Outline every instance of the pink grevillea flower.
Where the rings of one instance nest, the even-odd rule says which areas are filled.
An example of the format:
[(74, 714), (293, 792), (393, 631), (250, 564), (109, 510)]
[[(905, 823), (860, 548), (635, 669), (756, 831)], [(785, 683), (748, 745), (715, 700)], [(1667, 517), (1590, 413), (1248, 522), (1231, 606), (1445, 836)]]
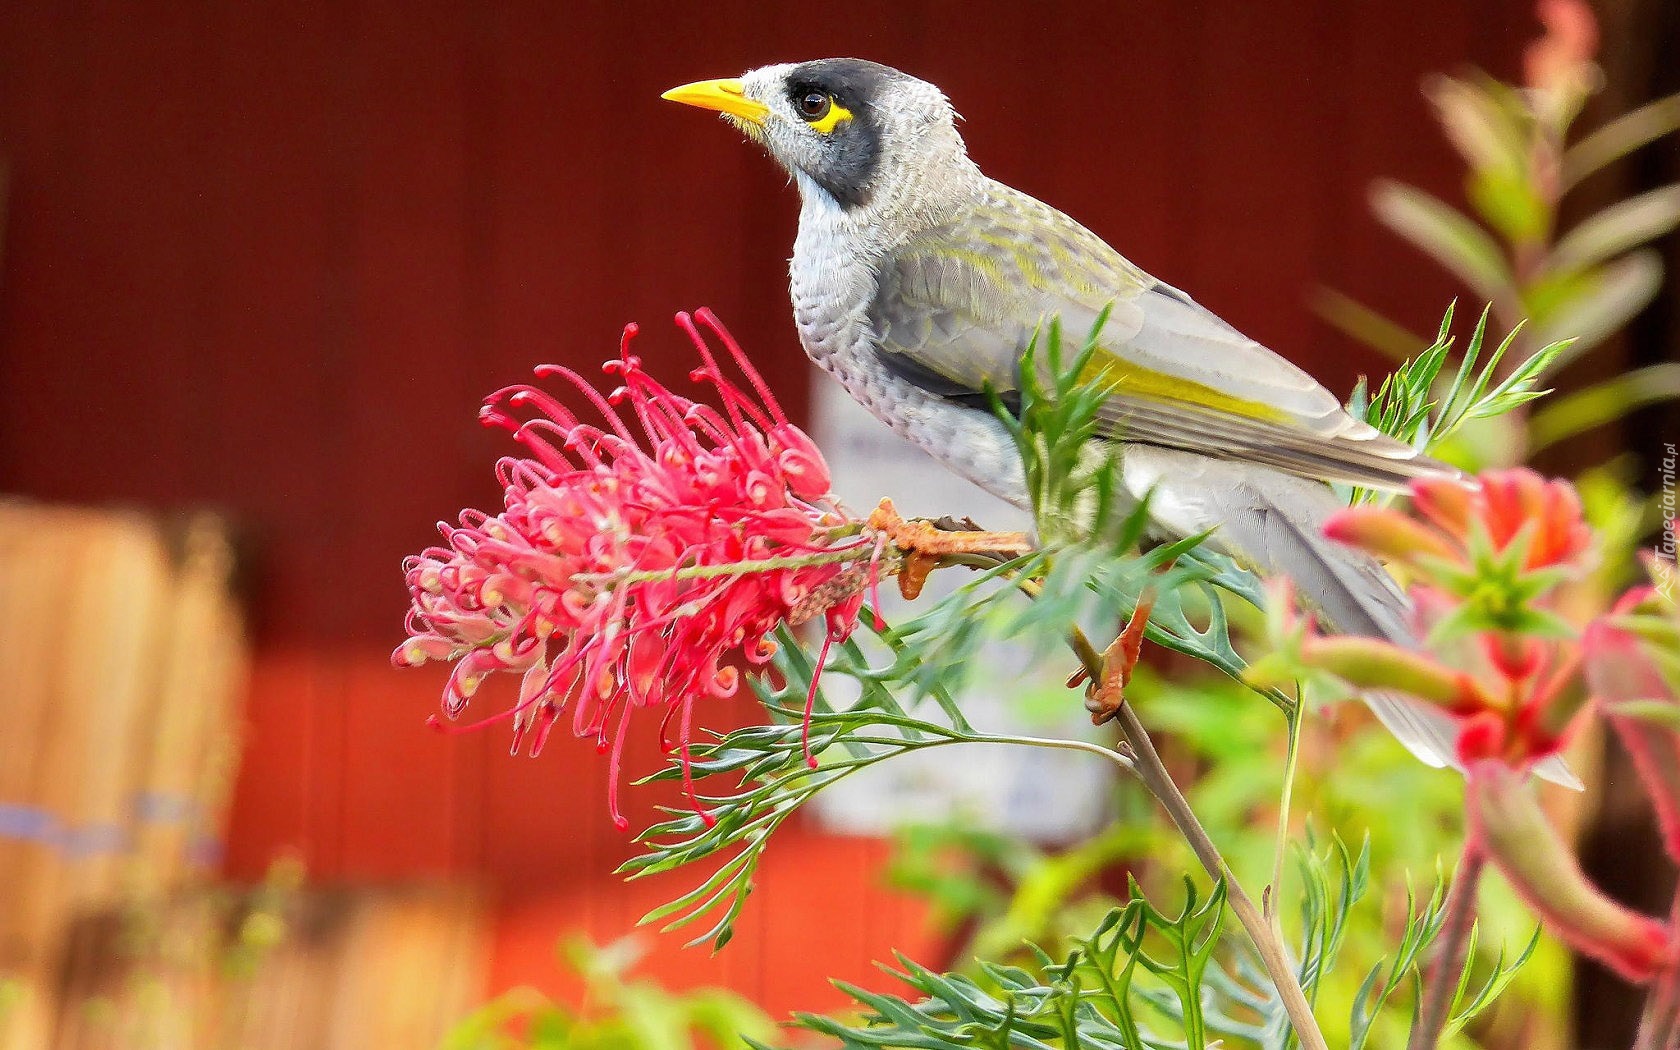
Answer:
[(1655, 807), (1665, 846), (1671, 857), (1680, 862), (1680, 606), (1675, 591), (1680, 581), (1672, 565), (1652, 558), (1651, 567), (1657, 585), (1637, 588), (1624, 596), (1607, 616), (1588, 626), (1585, 636), (1587, 674), (1595, 699), (1633, 759), (1634, 765)]
[[(488, 721), (511, 720), (515, 752), (526, 742), (535, 755), (568, 705), (574, 732), (610, 755), (609, 801), (616, 824), (626, 828), (617, 797), (626, 722), (637, 707), (663, 709), (662, 738), (683, 760), (685, 789), (699, 811), (688, 766), (696, 702), (735, 695), (743, 671), (771, 659), (777, 625), (826, 617), (825, 647), (854, 628), (875, 543), (829, 493), (830, 473), (815, 443), (788, 420), (735, 341), (709, 311), (676, 315), (703, 362), (691, 377), (714, 388), (723, 411), (678, 395), (651, 378), (628, 349), (637, 326), (626, 326), (620, 358), (603, 367), (622, 384), (607, 397), (570, 370), (549, 364), (535, 370), (539, 378), (562, 378), (604, 418), (601, 427), (583, 422), (550, 393), (531, 385), (510, 386), (486, 399), (480, 420), (511, 432), (526, 454), (497, 462), (505, 503), (499, 515), (463, 510), (458, 525), (439, 524), (446, 542), (404, 562), (412, 603), (407, 622), (409, 637), (392, 655), (397, 666), (454, 661), (442, 705), (454, 720), (493, 672), (515, 672), (522, 677), (516, 704)], [(725, 376), (695, 321), (720, 340), (752, 390), (750, 396)], [(620, 415), (627, 406), (639, 434)]]

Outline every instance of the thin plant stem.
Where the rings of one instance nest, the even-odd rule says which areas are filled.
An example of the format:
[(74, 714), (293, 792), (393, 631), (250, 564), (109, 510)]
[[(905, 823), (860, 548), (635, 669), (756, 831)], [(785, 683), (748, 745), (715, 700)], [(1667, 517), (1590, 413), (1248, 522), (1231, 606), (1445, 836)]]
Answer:
[(1131, 749), (1133, 765), (1140, 780), (1153, 793), (1210, 875), (1225, 880), (1229, 904), (1250, 938), (1278, 994), (1303, 1050), (1328, 1050), (1287, 953), (1278, 934), (1247, 895), (1161, 761), (1145, 729), (1129, 704), (1123, 702), (1117, 712), (1122, 734)]
[(1078, 751), (1097, 755), (1118, 765), (1123, 769), (1136, 775), (1135, 764), (1131, 758), (1109, 747), (1083, 740), (1012, 735), (987, 735), (975, 737), (973, 742), (1006, 744)]
[[(1278, 994), (1303, 1050), (1329, 1050), (1280, 937), (1244, 890), (1165, 767), (1146, 730), (1129, 703), (1122, 701), (1116, 712), (1116, 722), (1129, 753), (1130, 768), (1147, 790), (1156, 798), (1210, 876), (1225, 882), (1228, 903), (1249, 937)], [(1103, 658), (1080, 629), (1074, 628), (1068, 639), (1092, 680), (1102, 680)]]
[[(1649, 991), (1634, 1044), (1633, 1050), (1677, 1050), (1680, 1046), (1680, 959), (1676, 959), (1657, 979)], [(1677, 885), (1670, 913), (1670, 930), (1680, 931), (1680, 885)]]
[(873, 554), (867, 546), (797, 555), (776, 556), (723, 563), (650, 570), (626, 570), (596, 574), (580, 573), (573, 576), (573, 580), (609, 588), (624, 584), (643, 582), (680, 581), (755, 574), (788, 568), (798, 568), (818, 565), (868, 560)]
[(1435, 957), (1430, 967), (1417, 1017), (1408, 1044), (1408, 1050), (1435, 1050), (1448, 1021), (1448, 1014), (1460, 984), (1460, 976), (1464, 970), (1466, 946), (1475, 923), (1477, 896), (1486, 858), (1479, 844), (1472, 838), (1466, 840), (1443, 910), (1442, 924), (1437, 939)]
[[(1270, 882), (1263, 893), (1262, 903), (1264, 912), (1272, 924), (1275, 933), (1281, 938), (1282, 934), (1280, 915), (1277, 904), (1281, 886), (1284, 858), (1288, 848), (1293, 787), (1298, 765), (1300, 739), (1304, 714), (1303, 705), (1298, 701), (1293, 708), (1285, 711), (1288, 727), (1286, 760), (1280, 796), (1278, 822), (1275, 836), (1272, 874)], [(1302, 690), (1297, 688), (1297, 697), (1302, 696)]]

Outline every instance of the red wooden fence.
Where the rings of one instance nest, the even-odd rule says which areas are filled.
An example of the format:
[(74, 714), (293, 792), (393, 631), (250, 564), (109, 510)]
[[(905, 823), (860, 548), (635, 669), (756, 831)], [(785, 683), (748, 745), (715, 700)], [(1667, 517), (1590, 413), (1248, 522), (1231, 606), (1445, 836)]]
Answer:
[[(449, 873), (483, 877), (504, 894), (497, 981), (553, 980), (548, 951), (563, 926), (616, 937), (661, 889), (619, 889), (607, 873), (630, 849), (605, 819), (603, 766), (586, 744), (559, 739), (539, 761), (507, 758), (502, 732), (447, 738), (423, 730), (440, 678), (387, 667), (404, 603), (397, 562), (430, 540), (432, 520), (496, 498), (489, 465), (506, 445), (473, 424), (478, 397), (547, 359), (589, 369), (613, 351), (621, 323), (641, 319), (645, 357), (686, 369), (668, 314), (709, 303), (734, 327), (795, 410), (808, 376), (793, 337), (783, 284), (796, 207), (782, 176), (722, 125), (657, 98), (663, 87), (775, 60), (857, 53), (898, 65), (943, 85), (965, 117), (971, 150), (989, 172), (1065, 208), (1150, 268), (1343, 389), (1378, 362), (1333, 336), (1303, 305), (1313, 286), (1328, 282), (1425, 329), (1454, 290), (1367, 218), (1363, 188), (1380, 173), (1455, 194), (1454, 165), (1417, 92), (1423, 74), (1476, 60), (1508, 75), (1531, 24), (1521, 0), (1136, 2), (747, 4), (375, 2), (251, 4), (84, 1), (14, 5), (0, 22), (0, 149), (13, 175), (0, 295), (0, 487), (56, 500), (223, 505), (249, 529), (259, 652), (228, 872), (252, 878), (279, 849), (300, 849), (317, 878), (367, 880)], [(803, 831), (776, 849), (739, 941), (717, 960), (662, 949), (654, 969), (680, 983), (727, 981), (776, 1010), (832, 1004), (823, 976), (859, 979), (893, 947), (926, 948), (918, 910), (877, 885), (882, 846)]]

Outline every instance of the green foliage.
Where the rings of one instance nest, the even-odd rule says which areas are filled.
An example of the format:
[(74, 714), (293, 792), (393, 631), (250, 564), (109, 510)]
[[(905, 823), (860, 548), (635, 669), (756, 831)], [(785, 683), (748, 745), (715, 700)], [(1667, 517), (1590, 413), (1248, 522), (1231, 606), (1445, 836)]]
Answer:
[[(1259, 579), (1225, 557), (1203, 548), (1201, 535), (1156, 548), (1138, 557), (1130, 553), (1144, 540), (1148, 519), (1148, 498), (1129, 507), (1117, 494), (1116, 445), (1094, 439), (1108, 386), (1090, 367), (1109, 312), (1103, 311), (1075, 356), (1066, 361), (1059, 321), (1053, 321), (1030, 342), (1021, 359), (1019, 402), (1011, 411), (994, 399), (994, 411), (1013, 437), (1022, 460), (1038, 531), (1049, 561), (1032, 604), (1017, 613), (1003, 633), (1060, 643), (1068, 624), (1114, 623), (1134, 608), (1146, 585), (1156, 597), (1145, 635), (1156, 644), (1239, 677), (1246, 663), (1233, 644), (1222, 592), (1258, 608), (1263, 604)], [(1280, 693), (1269, 692), (1274, 703), (1287, 708), (1290, 701)]]
[[(891, 974), (914, 993), (908, 998), (840, 985), (865, 1012), (858, 1022), (801, 1013), (795, 1023), (850, 1048), (913, 1047), (928, 1050), (968, 1048), (1113, 1046), (1136, 1050), (1208, 1045), (1283, 1050), (1295, 1045), (1281, 1004), (1251, 956), (1224, 936), (1224, 883), (1202, 901), (1193, 881), (1183, 881), (1184, 906), (1171, 915), (1155, 907), (1134, 880), (1127, 900), (1107, 909), (1091, 933), (1069, 938), (1064, 949), (1046, 950), (1026, 942), (1020, 964), (979, 961), (970, 973), (938, 973), (902, 957)], [(1353, 854), (1338, 837), (1323, 851), (1302, 849), (1297, 864), (1303, 890), (1300, 917), (1299, 973), (1303, 989), (1316, 1006), (1327, 979), (1336, 971), (1344, 943), (1372, 909), (1364, 900), (1370, 883), (1369, 846)], [(1410, 898), (1396, 933), (1396, 949), (1341, 980), (1358, 984), (1345, 1002), (1347, 1046), (1363, 1048), (1380, 1032), (1386, 1042), (1403, 1033), (1426, 951), (1439, 931), (1443, 896), (1440, 884), (1421, 906)], [(1483, 974), (1467, 966), (1458, 979), (1448, 1030), (1456, 1031), (1490, 1005), (1534, 951), (1535, 940), (1508, 965), (1502, 953)]]
[[(891, 711), (870, 708), (814, 712), (810, 718), (808, 763), (804, 728), (795, 707), (772, 707), (781, 724), (746, 727), (694, 748), (689, 761), (696, 779), (736, 776), (740, 783), (735, 790), (698, 795), (705, 814), (670, 809), (670, 818), (647, 829), (638, 838), (648, 848), (619, 869), (637, 878), (729, 854), (718, 869), (696, 888), (647, 914), (643, 923), (666, 921), (665, 931), (682, 927), (714, 914), (713, 925), (689, 943), (711, 942), (719, 950), (731, 939), (734, 922), (745, 904), (757, 866), (772, 834), (818, 791), (872, 765), (915, 750), (958, 743), (1009, 742), (964, 728), (952, 728)], [(684, 773), (679, 765), (659, 772), (652, 779), (678, 779)]]
[(1106, 1046), (1148, 1050), (1176, 1045), (1205, 1046), (1211, 1034), (1244, 1026), (1210, 1012), (1204, 996), (1224, 918), (1224, 889), (1220, 884), (1202, 901), (1193, 883), (1185, 880), (1185, 904), (1173, 915), (1157, 909), (1135, 889), (1131, 901), (1109, 912), (1090, 935), (1079, 939), (1061, 962), (1037, 950), (1029, 967), (980, 963), (982, 979), (938, 973), (900, 956), (901, 970), (887, 970), (916, 994), (916, 1001), (839, 984), (866, 1012), (860, 1024), (814, 1014), (795, 1015), (798, 1026), (835, 1039), (847, 1048), (910, 1047), (932, 1050), (980, 1047)]
[(1420, 963), (1426, 949), (1440, 929), (1444, 892), (1438, 880), (1434, 892), (1419, 912), (1411, 892), (1407, 893), (1407, 914), (1418, 919), (1409, 923), (1388, 960), (1381, 960), (1370, 970), (1354, 998), (1349, 1027), (1349, 1050), (1362, 1050), (1371, 1036), (1375, 1022), (1395, 992), (1408, 985), (1414, 1002), (1421, 987)]
[(1379, 181), (1371, 191), (1371, 206), (1378, 219), (1455, 275), (1482, 298), (1492, 299), (1511, 284), (1512, 276), (1498, 244), (1491, 235), (1475, 222), (1444, 202), (1420, 189), (1389, 181)]
[(1115, 453), (1109, 443), (1095, 440), (1099, 430), (1099, 412), (1109, 393), (1107, 384), (1091, 376), (1092, 361), (1099, 349), (1099, 336), (1109, 320), (1107, 307), (1098, 316), (1080, 349), (1069, 359), (1065, 355), (1060, 321), (1056, 317), (1033, 335), (1019, 362), (1018, 404), (1009, 408), (990, 390), (993, 411), (1013, 438), (1022, 462), (1031, 508), (1042, 543), (1054, 547), (1104, 535), (1104, 526), (1117, 521)]
[[(1530, 378), (1535, 387), (1618, 331), (1656, 297), (1663, 283), (1660, 256), (1645, 246), (1680, 227), (1680, 184), (1661, 187), (1585, 215), (1569, 231), (1558, 231), (1566, 195), (1587, 176), (1680, 129), (1680, 96), (1662, 99), (1613, 120), (1569, 147), (1571, 127), (1587, 96), (1581, 84), (1521, 92), (1478, 72), (1462, 77), (1437, 77), (1426, 88), (1444, 132), (1465, 161), (1468, 214), (1414, 187), (1386, 180), (1373, 185), (1370, 204), (1378, 220), (1485, 299), (1527, 363), (1549, 350)], [(1680, 373), (1660, 365), (1608, 379), (1537, 413), (1525, 446), (1527, 454), (1619, 417), (1640, 406), (1680, 398)], [(1447, 354), (1391, 321), (1339, 293), (1325, 293), (1316, 304), (1327, 321), (1399, 359), (1421, 352), (1416, 365)], [(1485, 365), (1498, 382), (1514, 374), (1513, 363)]]
[(777, 1029), (767, 1016), (744, 998), (720, 989), (701, 989), (675, 994), (649, 981), (630, 980), (627, 975), (642, 952), (634, 942), (626, 939), (599, 949), (581, 937), (566, 944), (561, 959), (585, 981), (584, 1008), (572, 1009), (531, 988), (519, 988), (504, 994), (461, 1020), (443, 1039), (440, 1050), (695, 1050), (701, 1046), (730, 1047), (744, 1040), (761, 1042), (773, 1038)]
[[(1404, 1044), (1413, 992), (1404, 987), (1438, 926), (1441, 886), (1419, 902), (1409, 888), (1416, 865), (1456, 852), (1463, 835), (1461, 779), (1454, 772), (1424, 768), (1385, 733), (1356, 732), (1321, 717), (1308, 717), (1293, 789), (1296, 803), (1328, 837), (1328, 849), (1296, 851), (1296, 880), (1303, 913), (1300, 940), (1304, 985), (1323, 1019), (1350, 1018), (1347, 1032), (1326, 1026), (1333, 1046), (1361, 1031), (1365, 1046)], [(1193, 807), (1211, 829), (1238, 877), (1266, 871), (1277, 843), (1267, 822), (1282, 784), (1283, 744), (1270, 718), (1239, 688), (1214, 678), (1187, 684), (1141, 673), (1130, 691), (1144, 719), (1168, 734), (1202, 772), (1186, 790)], [(1466, 955), (1478, 994), (1460, 997), (1451, 1014), (1459, 1027), (1489, 1007), (1499, 992), (1515, 981), (1528, 999), (1567, 984), (1570, 961), (1552, 942), (1535, 943), (1526, 911), (1506, 886), (1484, 885), (1481, 936)], [(1182, 844), (1158, 831), (1139, 848), (1165, 881), (1190, 861)], [(1407, 924), (1394, 926), (1380, 907), (1354, 907), (1369, 893), (1406, 899)], [(1324, 955), (1323, 975), (1308, 983), (1305, 976), (1315, 955)], [(1508, 960), (1502, 945), (1525, 938), (1529, 946)], [(1341, 843), (1363, 840), (1363, 847), (1352, 857)], [(1396, 799), (1404, 799), (1404, 819), (1395, 819)]]
[(1316, 1003), (1322, 978), (1334, 968), (1341, 951), (1353, 906), (1366, 895), (1370, 879), (1370, 853), (1368, 837), (1356, 857), (1351, 856), (1342, 839), (1335, 837), (1328, 852), (1320, 854), (1310, 845), (1295, 852), (1302, 891), (1302, 942), (1300, 950), (1300, 970), (1302, 986), (1310, 1001)]
[[(1569, 347), (1569, 340), (1548, 344), (1513, 366), (1505, 360), (1521, 329), (1515, 329), (1482, 361), (1489, 309), (1484, 309), (1448, 381), (1445, 377), (1454, 341), (1451, 331), (1456, 304), (1448, 306), (1434, 342), (1420, 354), (1404, 362), (1381, 383), (1374, 395), (1368, 395), (1363, 378), (1356, 386), (1347, 406), (1350, 414), (1427, 454), (1456, 435), (1467, 421), (1505, 416), (1550, 392), (1536, 387), (1552, 362)], [(1362, 489), (1354, 495), (1355, 503), (1373, 498), (1374, 493)]]
[(1680, 130), (1680, 94), (1653, 101), (1614, 119), (1583, 138), (1563, 154), (1562, 176), (1565, 188), (1572, 188), (1587, 177), (1643, 147)]
[(1450, 1034), (1459, 1031), (1495, 1004), (1533, 958), (1541, 946), (1542, 931), (1537, 925), (1519, 953), (1508, 961), (1505, 946), (1501, 946), (1481, 982), (1477, 983), (1474, 963), (1478, 955), (1481, 925), (1471, 928), (1466, 945), (1466, 956), (1469, 961), (1459, 976), (1450, 1004), (1446, 1032)]
[[(1345, 1045), (1358, 1026), (1367, 1047), (1403, 1045), (1413, 1002), (1413, 969), (1432, 937), (1440, 906), (1439, 891), (1414, 901), (1409, 890), (1412, 869), (1456, 852), (1462, 833), (1462, 782), (1455, 773), (1423, 767), (1386, 734), (1353, 730), (1358, 712), (1341, 706), (1342, 721), (1308, 717), (1294, 787), (1295, 806), (1323, 831), (1318, 848), (1295, 849), (1289, 878), (1271, 891), (1299, 907), (1291, 933), (1303, 983), (1333, 1046)], [(894, 876), (900, 886), (930, 888), (949, 927), (972, 930), (958, 956), (1027, 965), (1032, 959), (1027, 943), (1055, 954), (1067, 951), (1118, 902), (1103, 892), (1100, 874), (1104, 865), (1125, 864), (1151, 894), (1170, 893), (1195, 860), (1183, 842), (1152, 818), (1153, 802), (1130, 785), (1123, 785), (1117, 820), (1096, 837), (1052, 853), (977, 829), (948, 826), (905, 829)], [(1241, 686), (1219, 676), (1168, 679), (1142, 666), (1127, 693), (1142, 717), (1173, 749), (1177, 767), (1194, 770), (1185, 792), (1239, 879), (1249, 886), (1265, 883), (1274, 865), (1275, 809), (1283, 781), (1284, 743), (1274, 712)], [(1555, 1010), (1555, 990), (1566, 986), (1570, 960), (1554, 942), (1544, 941), (1502, 959), (1502, 945), (1523, 943), (1533, 932), (1526, 911), (1510, 890), (1494, 879), (1484, 886), (1481, 937), (1468, 955), (1473, 980), (1452, 1013), (1460, 1024), (1488, 1008), (1506, 986), (1539, 1009)], [(1227, 1005), (1225, 1013), (1282, 1039), (1282, 1011), (1251, 963), (1229, 944), (1213, 983), (1232, 981), (1248, 989), (1246, 1012)], [(970, 962), (963, 971), (989, 988), (983, 970)], [(1396, 799), (1404, 799), (1404, 819), (1394, 819)], [(1404, 910), (1383, 903), (1408, 900)], [(1343, 842), (1363, 842), (1356, 852)]]
[(1098, 877), (1137, 856), (1147, 848), (1153, 833), (1128, 821), (1115, 821), (1099, 834), (1062, 849), (1046, 850), (1010, 836), (957, 821), (900, 828), (889, 878), (898, 887), (922, 894), (935, 905), (937, 921), (947, 930), (971, 929), (963, 956), (994, 961), (1014, 961), (1025, 953), (1030, 943), (1059, 949), (1096, 925), (1115, 902), (1099, 889)]

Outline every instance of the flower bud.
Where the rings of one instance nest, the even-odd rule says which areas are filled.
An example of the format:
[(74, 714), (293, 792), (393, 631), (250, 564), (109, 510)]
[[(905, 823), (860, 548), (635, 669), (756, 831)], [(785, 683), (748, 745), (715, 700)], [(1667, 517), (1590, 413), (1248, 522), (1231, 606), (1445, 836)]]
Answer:
[(1302, 660), (1307, 665), (1330, 673), (1359, 689), (1387, 689), (1399, 691), (1455, 711), (1474, 711), (1493, 706), (1493, 699), (1483, 695), (1468, 675), (1444, 666), (1424, 654), (1375, 639), (1349, 636), (1310, 639), (1303, 647)]
[(1360, 505), (1340, 511), (1331, 516), (1324, 526), (1324, 534), (1336, 541), (1359, 547), (1383, 559), (1414, 564), (1421, 558), (1431, 558), (1454, 562), (1461, 560), (1460, 555), (1438, 533), (1397, 511)]

